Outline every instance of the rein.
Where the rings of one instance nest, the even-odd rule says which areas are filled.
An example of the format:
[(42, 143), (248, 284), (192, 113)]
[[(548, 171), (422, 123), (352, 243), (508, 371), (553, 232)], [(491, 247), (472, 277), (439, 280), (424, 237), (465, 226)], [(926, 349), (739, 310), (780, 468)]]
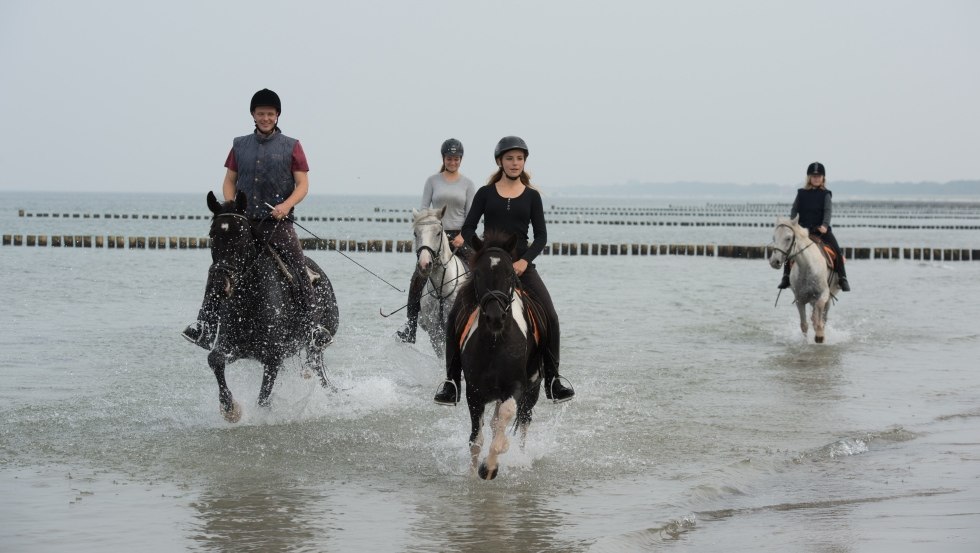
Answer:
[(776, 228), (785, 227), (791, 230), (793, 237), (788, 250), (783, 250), (773, 245), (773, 250), (782, 253), (784, 256), (784, 263), (788, 263), (793, 259), (803, 253), (806, 249), (815, 244), (811, 239), (810, 243), (793, 253), (794, 246), (796, 246), (798, 236), (794, 228), (790, 225), (783, 223), (779, 223)]
[[(508, 314), (511, 311), (513, 303), (513, 294), (515, 289), (519, 286), (520, 281), (514, 274), (514, 278), (516, 285), (511, 289), (509, 294), (497, 289), (488, 289), (479, 297), (479, 305), (481, 310), (485, 311), (488, 304), (492, 301), (497, 303), (501, 310)], [(490, 252), (496, 251), (506, 255), (509, 264), (512, 264), (510, 253), (501, 248), (497, 247), (490, 247), (483, 251), (484, 255)]]
[[(241, 214), (237, 213), (219, 213), (214, 216), (214, 220), (223, 217), (228, 217), (237, 218), (245, 221), (245, 228), (248, 234), (249, 245), (251, 250), (245, 261), (247, 262), (241, 270), (236, 265), (224, 260), (220, 260), (212, 264), (211, 270), (217, 272), (221, 272), (225, 274), (229, 280), (231, 289), (228, 294), (230, 296), (244, 277), (255, 267), (259, 257), (259, 253), (255, 247), (251, 232), (251, 224), (248, 218)], [(263, 245), (268, 248), (272, 238), (270, 232), (270, 237)], [(268, 217), (261, 219), (260, 224), (269, 218)], [(277, 221), (276, 226), (280, 223)]]
[[(437, 266), (443, 268), (441, 283), (436, 283), (433, 279), (430, 271), (429, 281), (435, 289), (435, 295), (440, 301), (440, 311), (442, 311), (442, 305), (445, 299), (449, 297), (457, 291), (459, 285), (458, 279), (469, 272), (464, 270), (461, 275), (449, 281), (446, 281), (446, 270), (448, 267), (448, 262), (444, 262), (441, 258), (444, 247), (448, 242), (441, 221), (426, 221), (414, 223), (416, 226), (427, 225), (438, 225), (440, 238), (439, 243), (438, 250), (434, 250), (427, 245), (420, 246), (416, 251), (417, 260), (423, 251), (428, 251), (433, 259), (433, 267)], [(443, 294), (443, 288), (450, 282), (454, 283), (453, 289), (450, 292)], [(456, 250), (450, 252), (450, 261), (454, 262), (458, 266), (459, 261), (455, 254)]]

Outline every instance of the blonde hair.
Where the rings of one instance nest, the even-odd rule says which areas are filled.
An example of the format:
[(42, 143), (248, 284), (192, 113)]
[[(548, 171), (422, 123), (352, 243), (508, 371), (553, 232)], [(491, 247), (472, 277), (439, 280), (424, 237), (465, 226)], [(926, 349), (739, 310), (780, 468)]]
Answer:
[[(804, 189), (808, 190), (822, 188), (826, 188), (826, 177), (823, 175), (807, 175), (806, 181)], [(813, 177), (821, 177), (822, 181), (820, 185), (816, 185), (812, 184)]]

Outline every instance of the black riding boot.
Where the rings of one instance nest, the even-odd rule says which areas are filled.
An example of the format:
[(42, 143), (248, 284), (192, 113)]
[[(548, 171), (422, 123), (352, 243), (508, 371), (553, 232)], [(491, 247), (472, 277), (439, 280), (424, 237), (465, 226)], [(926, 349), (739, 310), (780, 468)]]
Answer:
[(416, 339), (421, 296), (425, 287), (426, 278), (415, 271), (410, 284), (407, 308), (407, 320), (404, 327), (400, 330), (396, 332), (396, 336), (400, 341), (408, 343), (415, 343)]
[(838, 278), (838, 284), (842, 292), (849, 292), (851, 289), (848, 282), (845, 268), (843, 258), (839, 257), (840, 262), (839, 262), (837, 270)]
[(562, 403), (573, 399), (575, 392), (571, 387), (567, 387), (561, 382), (561, 378), (558, 372), (558, 360), (556, 355), (552, 355), (550, 351), (545, 351), (543, 363), (544, 369), (544, 380), (545, 394), (547, 399), (551, 399), (554, 403)]
[(190, 324), (182, 331), (181, 335), (190, 342), (209, 351), (213, 348), (215, 339), (217, 335), (221, 293), (217, 288), (220, 284), (220, 279), (210, 270), (204, 298), (196, 321)]
[(452, 307), (447, 320), (445, 353), (446, 365), (446, 379), (441, 385), (434, 398), (434, 402), (441, 405), (455, 406), (461, 398), (461, 375), (462, 371), (460, 355), (459, 337), (461, 333), (462, 325), (458, 324), (459, 300)]
[(788, 262), (784, 266), (782, 278), (777, 288), (780, 289), (786, 289), (790, 287), (790, 276), (791, 266)]

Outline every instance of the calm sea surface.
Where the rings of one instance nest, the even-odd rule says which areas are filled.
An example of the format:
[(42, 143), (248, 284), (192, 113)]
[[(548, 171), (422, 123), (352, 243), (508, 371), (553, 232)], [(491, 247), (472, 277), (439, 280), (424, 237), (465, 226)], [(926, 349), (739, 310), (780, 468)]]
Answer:
[[(430, 401), (444, 368), (425, 340), (409, 346), (392, 339), (403, 318), (377, 315), (403, 305), (406, 298), (333, 251), (309, 252), (329, 274), (340, 302), (341, 330), (327, 353), (328, 373), (341, 391), (326, 392), (291, 360), (280, 375), (269, 410), (255, 405), (262, 372), (255, 362), (239, 361), (228, 369), (229, 384), (245, 411), (241, 423), (230, 425), (218, 413), (217, 388), (204, 353), (177, 334), (196, 315), (211, 257), (205, 250), (125, 250), (8, 246), (0, 248), (0, 551), (651, 551), (979, 551), (980, 531), (980, 262), (851, 261), (848, 272), (854, 289), (831, 308), (825, 345), (803, 339), (789, 294), (773, 307), (779, 275), (765, 261), (673, 256), (542, 256), (537, 263), (562, 317), (562, 371), (577, 388), (574, 402), (537, 407), (525, 451), (513, 443), (494, 482), (468, 478), (467, 409), (440, 407)], [(17, 212), (207, 214), (202, 195), (71, 195), (2, 193), (0, 234), (167, 236), (207, 236), (208, 221), (17, 217)], [(551, 242), (669, 243), (766, 245), (770, 228), (714, 227), (700, 228), (551, 224)], [(853, 226), (836, 231), (842, 245), (979, 249), (980, 231), (876, 229)], [(316, 197), (302, 204), (301, 215), (378, 217), (374, 209), (413, 208), (415, 197)], [(408, 223), (303, 223), (322, 238), (409, 239)], [(393, 283), (406, 288), (414, 258), (411, 254), (351, 254), (353, 258)], [(664, 206), (670, 201), (546, 197), (546, 206)]]

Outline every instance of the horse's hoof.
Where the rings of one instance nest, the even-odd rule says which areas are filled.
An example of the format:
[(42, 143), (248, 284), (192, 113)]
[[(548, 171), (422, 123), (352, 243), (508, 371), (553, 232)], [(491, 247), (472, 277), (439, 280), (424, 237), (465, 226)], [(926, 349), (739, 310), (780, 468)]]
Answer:
[(486, 463), (481, 463), (478, 472), (480, 478), (484, 480), (491, 480), (495, 479), (498, 473), (498, 468), (494, 468), (491, 473), (488, 469)]
[(815, 342), (818, 343), (823, 343), (824, 341), (824, 336), (815, 336)]
[(240, 406), (237, 401), (233, 401), (231, 409), (226, 410), (222, 409), (223, 416), (227, 422), (232, 423), (236, 423), (240, 421), (242, 413)]

